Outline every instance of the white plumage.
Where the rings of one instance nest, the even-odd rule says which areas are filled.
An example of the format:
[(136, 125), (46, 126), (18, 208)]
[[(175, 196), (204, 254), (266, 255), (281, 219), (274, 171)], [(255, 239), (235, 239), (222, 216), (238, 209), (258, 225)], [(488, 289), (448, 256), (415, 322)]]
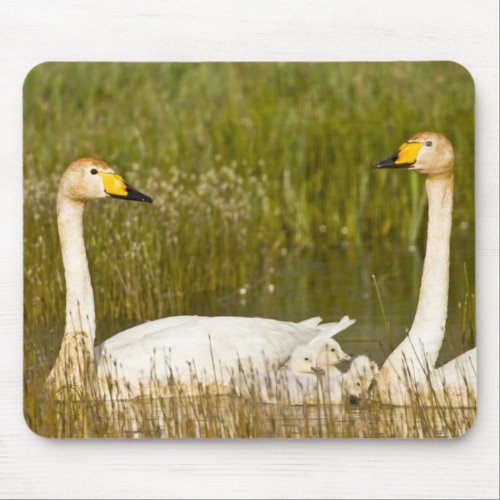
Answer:
[(128, 382), (134, 395), (152, 376), (159, 381), (166, 381), (171, 374), (179, 383), (190, 385), (195, 374), (198, 381), (207, 384), (217, 383), (229, 385), (240, 370), (247, 372), (252, 369), (259, 373), (278, 368), (284, 363), (297, 345), (306, 343), (322, 331), (318, 328), (321, 318), (314, 318), (298, 323), (288, 322), (262, 318), (179, 316), (151, 321), (117, 334), (96, 348), (96, 358), (99, 377), (104, 378), (110, 373)]
[(419, 403), (434, 404), (438, 401), (447, 406), (463, 406), (466, 398), (474, 405), (477, 392), (476, 349), (463, 354), (436, 370), (435, 365), (444, 339), (448, 304), (450, 254), (455, 158), (453, 146), (443, 135), (435, 132), (420, 132), (402, 145), (396, 154), (376, 164), (376, 168), (389, 168), (404, 167), (424, 175), (429, 206), (426, 249), (417, 311), (409, 333), (390, 355), (382, 367), (377, 382), (380, 397), (383, 402), (399, 405), (411, 404), (415, 392), (421, 396)]
[(131, 397), (146, 393), (162, 394), (164, 386), (174, 377), (179, 385), (187, 389), (194, 383), (215, 384), (216, 388), (229, 384), (234, 376), (241, 371), (254, 370), (258, 372), (279, 368), (288, 358), (295, 347), (308, 342), (318, 335), (329, 332), (333, 335), (345, 327), (346, 321), (320, 326), (321, 318), (315, 317), (298, 323), (261, 318), (177, 316), (144, 323), (113, 336), (94, 349), (95, 329), (95, 306), (83, 235), (83, 215), (85, 203), (90, 200), (113, 197), (151, 203), (150, 198), (132, 188), (104, 162), (90, 158), (83, 158), (71, 164), (63, 175), (59, 187), (57, 201), (58, 226), (65, 272), (66, 292), (66, 313), (65, 332), (58, 357), (49, 377), (50, 384), (57, 390), (61, 387), (77, 387), (83, 384), (85, 371), (96, 367), (98, 387), (102, 388), (104, 396)]

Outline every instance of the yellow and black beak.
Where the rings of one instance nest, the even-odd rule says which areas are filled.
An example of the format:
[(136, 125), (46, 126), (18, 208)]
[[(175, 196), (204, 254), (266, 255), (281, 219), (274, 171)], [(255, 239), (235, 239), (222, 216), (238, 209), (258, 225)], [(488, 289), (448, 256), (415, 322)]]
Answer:
[(373, 165), (372, 167), (377, 169), (388, 168), (408, 168), (415, 164), (419, 152), (422, 147), (422, 144), (418, 142), (407, 142), (400, 146), (398, 151), (389, 157)]
[(152, 198), (136, 190), (127, 184), (120, 175), (114, 173), (104, 172), (99, 172), (99, 174), (102, 178), (106, 195), (110, 197), (133, 201), (152, 203)]

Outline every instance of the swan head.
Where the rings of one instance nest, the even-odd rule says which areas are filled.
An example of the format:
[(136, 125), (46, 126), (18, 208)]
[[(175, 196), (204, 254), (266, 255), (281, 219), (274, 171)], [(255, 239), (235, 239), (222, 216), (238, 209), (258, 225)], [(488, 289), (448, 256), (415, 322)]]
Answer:
[(419, 132), (400, 146), (397, 152), (392, 155), (388, 158), (373, 165), (373, 168), (403, 168), (423, 174), (430, 177), (440, 175), (453, 175), (455, 161), (454, 150), (450, 141), (443, 135), (438, 132)]
[(306, 346), (297, 346), (291, 356), (291, 368), (294, 375), (321, 375), (325, 373), (324, 370), (317, 366), (317, 356), (315, 351), (312, 347)]
[(322, 368), (335, 366), (343, 361), (351, 361), (351, 356), (344, 352), (339, 343), (335, 340), (330, 338), (318, 339), (313, 346), (316, 347), (317, 362), (318, 366)]
[(59, 194), (76, 202), (85, 202), (96, 199), (107, 198), (117, 198), (134, 201), (138, 201), (152, 203), (152, 199), (148, 196), (136, 190), (127, 184), (122, 177), (103, 161), (93, 158), (82, 158), (73, 162), (66, 170), (61, 179), (59, 186)]
[(379, 372), (378, 366), (375, 362), (370, 360), (367, 356), (362, 355), (357, 357), (353, 360), (349, 369), (344, 375), (343, 380), (343, 389), (350, 398), (351, 402), (356, 402), (361, 399), (367, 399), (369, 398), (371, 386)]

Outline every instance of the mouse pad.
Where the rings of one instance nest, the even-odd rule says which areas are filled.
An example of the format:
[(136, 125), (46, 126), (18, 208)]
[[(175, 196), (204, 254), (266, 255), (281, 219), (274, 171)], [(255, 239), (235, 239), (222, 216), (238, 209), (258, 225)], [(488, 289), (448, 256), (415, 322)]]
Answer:
[(467, 432), (475, 418), (477, 393), (474, 290), (474, 87), (468, 70), (451, 62), (328, 63), (55, 63), (43, 63), (30, 71), (24, 85), (24, 415), (28, 426), (39, 435), (57, 438), (455, 438)]

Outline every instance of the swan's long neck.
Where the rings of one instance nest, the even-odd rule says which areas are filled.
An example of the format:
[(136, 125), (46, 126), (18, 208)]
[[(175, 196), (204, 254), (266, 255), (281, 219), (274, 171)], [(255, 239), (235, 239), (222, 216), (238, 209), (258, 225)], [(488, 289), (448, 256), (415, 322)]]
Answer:
[(86, 254), (83, 233), (83, 220), (84, 202), (75, 201), (59, 193), (57, 203), (57, 220), (65, 274), (66, 292), (66, 302), (65, 335), (72, 334), (81, 334), (88, 337), (89, 347), (93, 347), (95, 335), (95, 314), (93, 293)]
[(427, 244), (417, 309), (409, 335), (415, 349), (419, 346), (425, 351), (426, 363), (434, 368), (444, 336), (448, 306), (448, 290), (450, 278), (450, 248), (451, 226), (453, 203), (453, 175), (427, 178), (425, 184), (429, 201), (429, 220), (427, 228)]
[(430, 369), (434, 368), (444, 338), (448, 301), (449, 273), (453, 194), (453, 174), (429, 177), (425, 180), (429, 206), (428, 219), (427, 243), (419, 299), (415, 318), (408, 335), (386, 360), (380, 372), (378, 380), (382, 398), (395, 404), (404, 403), (405, 388), (425, 379)]
[(429, 206), (426, 250), (418, 305), (414, 321), (409, 333), (410, 340), (418, 353), (419, 347), (424, 351), (426, 364), (433, 368), (439, 354), (445, 332), (445, 326), (447, 315), (449, 280), (450, 252), (450, 243), (452, 219), (453, 191), (453, 176), (430, 177), (425, 180)]

